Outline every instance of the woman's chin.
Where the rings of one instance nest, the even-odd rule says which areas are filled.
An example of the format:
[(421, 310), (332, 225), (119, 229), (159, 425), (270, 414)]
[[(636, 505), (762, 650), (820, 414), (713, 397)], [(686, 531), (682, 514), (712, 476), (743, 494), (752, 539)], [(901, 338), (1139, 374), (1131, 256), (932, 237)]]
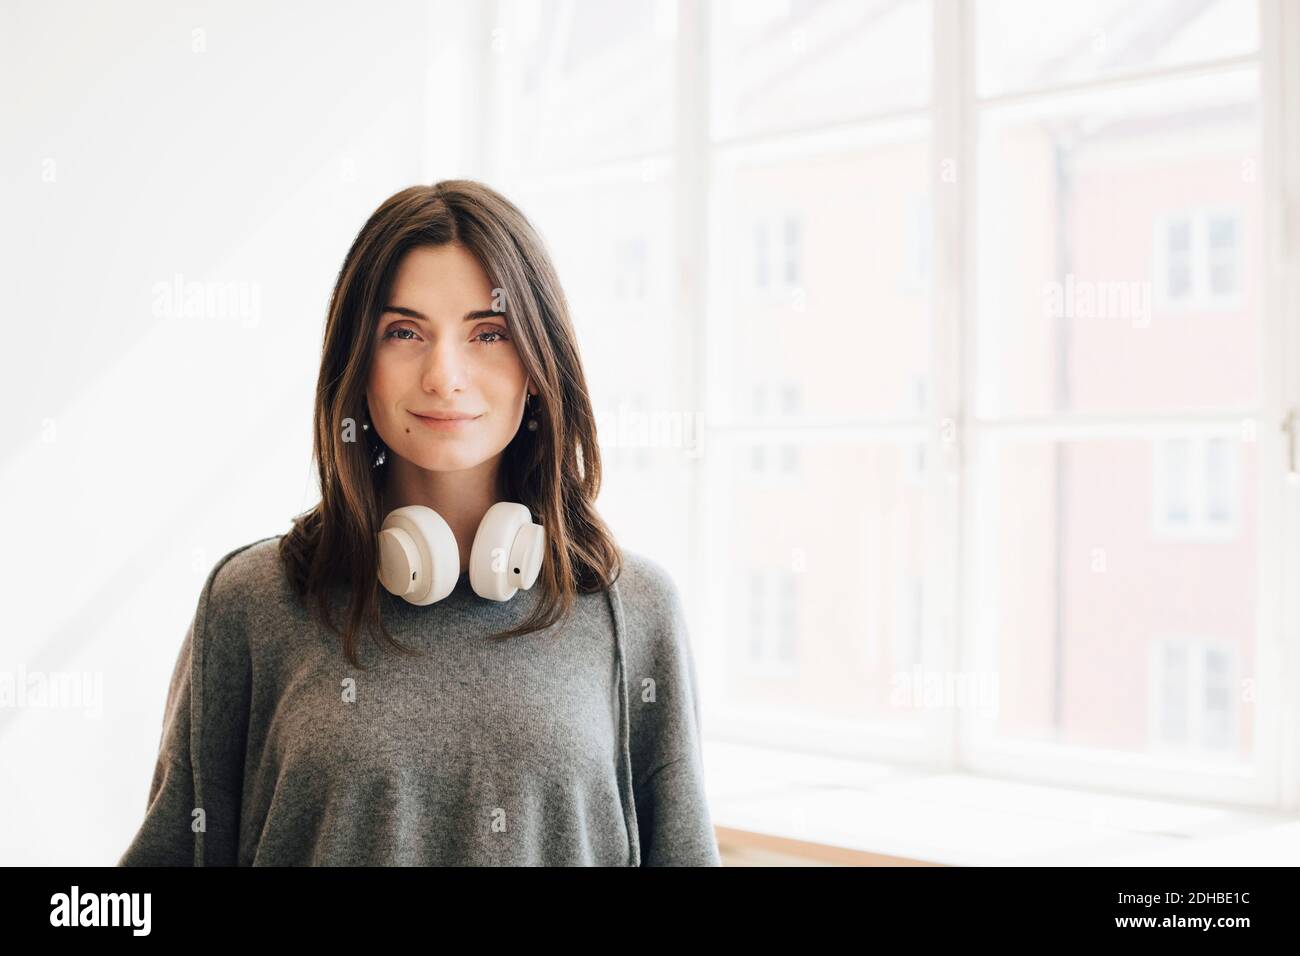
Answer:
[(424, 446), (411, 450), (411, 454), (403, 456), (412, 464), (421, 469), (428, 471), (458, 471), (471, 468), (481, 463), (484, 457), (468, 447), (452, 447), (456, 442), (445, 442), (446, 447), (434, 448)]

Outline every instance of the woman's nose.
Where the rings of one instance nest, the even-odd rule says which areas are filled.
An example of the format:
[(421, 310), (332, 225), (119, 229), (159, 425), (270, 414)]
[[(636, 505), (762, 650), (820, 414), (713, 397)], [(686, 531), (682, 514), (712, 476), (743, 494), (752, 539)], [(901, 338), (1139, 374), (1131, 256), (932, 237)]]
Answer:
[(453, 336), (441, 335), (430, 348), (422, 370), (422, 386), (424, 390), (440, 394), (446, 394), (463, 389), (465, 376), (465, 357)]
[(460, 350), (460, 343), (450, 336), (442, 336), (429, 351), (429, 356), (424, 365), (424, 379), (421, 383), (426, 391), (441, 394), (449, 394), (463, 389), (465, 385), (465, 359), (464, 352)]

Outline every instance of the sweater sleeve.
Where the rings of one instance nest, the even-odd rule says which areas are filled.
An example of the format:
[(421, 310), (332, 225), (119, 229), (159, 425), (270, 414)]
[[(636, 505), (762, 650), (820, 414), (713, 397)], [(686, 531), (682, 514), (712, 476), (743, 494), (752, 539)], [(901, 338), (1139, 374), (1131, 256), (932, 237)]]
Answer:
[(222, 559), (208, 576), (180, 649), (168, 689), (159, 751), (154, 768), (144, 819), (117, 866), (205, 866), (237, 864), (244, 758), (250, 701), (251, 671), (248, 647), (237, 603), (231, 600), (234, 571), (218, 574), (236, 551)]
[(629, 699), (634, 718), (631, 743), (636, 814), (642, 866), (721, 866), (721, 862), (705, 790), (697, 674), (682, 602), (673, 580), (662, 567), (643, 558), (633, 558), (645, 567), (644, 586), (634, 597), (637, 637), (629, 675)]

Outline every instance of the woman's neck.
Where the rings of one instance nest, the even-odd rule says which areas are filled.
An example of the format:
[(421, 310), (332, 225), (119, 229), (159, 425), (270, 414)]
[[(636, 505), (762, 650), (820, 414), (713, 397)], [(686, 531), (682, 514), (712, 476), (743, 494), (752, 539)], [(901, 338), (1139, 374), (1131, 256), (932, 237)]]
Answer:
[(396, 508), (411, 505), (421, 505), (433, 509), (447, 522), (456, 538), (460, 555), (460, 574), (468, 569), (470, 552), (480, 523), (487, 510), (499, 500), (497, 496), (499, 455), (473, 468), (456, 471), (430, 471), (412, 464), (390, 452), (388, 465), (380, 500), (382, 510), (381, 519)]

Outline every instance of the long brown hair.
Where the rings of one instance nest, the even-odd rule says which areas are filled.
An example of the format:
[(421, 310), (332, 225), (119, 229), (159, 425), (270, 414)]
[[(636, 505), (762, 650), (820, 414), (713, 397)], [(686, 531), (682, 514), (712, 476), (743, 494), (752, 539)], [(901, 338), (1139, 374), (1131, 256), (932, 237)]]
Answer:
[[(546, 554), (535, 587), (541, 590), (533, 614), (514, 629), (491, 636), (500, 640), (549, 627), (568, 613), (577, 594), (606, 589), (621, 572), (622, 556), (612, 534), (594, 508), (602, 474), (594, 417), (565, 296), (542, 240), (517, 206), (484, 184), (469, 180), (446, 180), (401, 190), (384, 201), (361, 228), (341, 267), (329, 306), (314, 407), (314, 455), (319, 471), (321, 502), (299, 516), (280, 542), (279, 553), (292, 588), (305, 605), (314, 597), (322, 620), (341, 636), (344, 655), (358, 669), (358, 636), (364, 624), (381, 647), (385, 642), (401, 654), (418, 654), (389, 635), (380, 614), (377, 540), (385, 469), (373, 465), (377, 437), (357, 442), (355, 424), (364, 417), (365, 393), (377, 326), (402, 256), (413, 247), (457, 243), (476, 256), (495, 290), (504, 290), (507, 324), (527, 374), (539, 389), (531, 411), (539, 424), (534, 432), (522, 427), (502, 453), (497, 499), (523, 503), (546, 531)], [(346, 626), (341, 632), (331, 617), (328, 592), (338, 584), (350, 591)]]

